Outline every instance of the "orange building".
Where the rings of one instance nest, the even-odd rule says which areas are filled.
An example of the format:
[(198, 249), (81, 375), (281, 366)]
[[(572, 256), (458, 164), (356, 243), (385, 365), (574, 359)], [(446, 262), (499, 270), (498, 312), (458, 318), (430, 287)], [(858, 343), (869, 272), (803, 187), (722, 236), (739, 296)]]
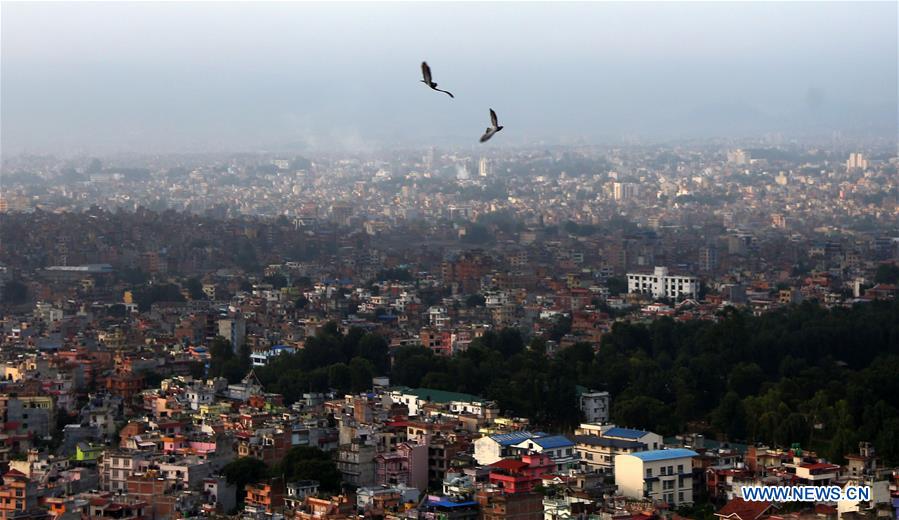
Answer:
[(349, 497), (342, 495), (326, 499), (322, 499), (309, 496), (305, 498), (302, 508), (293, 512), (291, 518), (294, 520), (346, 520), (354, 511), (354, 507)]
[(250, 484), (246, 485), (245, 512), (253, 514), (261, 513), (270, 514), (282, 511), (284, 506), (285, 488), (283, 479), (278, 477), (270, 479), (267, 483)]
[(21, 517), (23, 512), (31, 510), (35, 508), (37, 504), (36, 497), (36, 485), (29, 480), (24, 473), (13, 469), (3, 475), (3, 484), (0, 488), (0, 520), (4, 520)]
[(105, 378), (105, 386), (108, 392), (112, 394), (120, 397), (126, 402), (130, 402), (132, 398), (143, 390), (144, 384), (144, 380), (142, 375), (131, 373), (115, 373)]

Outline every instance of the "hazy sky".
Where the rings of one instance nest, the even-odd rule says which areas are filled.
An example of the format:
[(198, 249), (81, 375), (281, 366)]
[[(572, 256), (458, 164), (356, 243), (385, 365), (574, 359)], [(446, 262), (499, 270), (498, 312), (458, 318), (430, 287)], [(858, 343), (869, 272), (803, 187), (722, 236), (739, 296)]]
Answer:
[[(298, 149), (475, 143), (488, 123), (488, 107), (496, 109), (506, 129), (485, 146), (519, 145), (542, 140), (548, 143), (615, 141), (623, 136), (670, 138), (693, 136), (745, 136), (771, 132), (870, 132), (895, 136), (897, 116), (897, 3), (379, 3), (3, 3), (0, 90), (3, 153), (37, 152), (84, 153)], [(419, 84), (421, 60), (430, 62), (437, 82), (457, 95), (454, 101)]]

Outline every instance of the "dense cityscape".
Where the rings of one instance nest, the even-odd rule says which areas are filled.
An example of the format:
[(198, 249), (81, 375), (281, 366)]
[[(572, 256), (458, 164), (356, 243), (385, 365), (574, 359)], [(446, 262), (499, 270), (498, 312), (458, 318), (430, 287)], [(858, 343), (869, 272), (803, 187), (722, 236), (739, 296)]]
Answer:
[[(773, 136), (747, 142), (493, 149), (435, 148), (362, 154), (274, 154), (65, 157), (22, 155), (3, 158), (0, 203), (2, 463), (6, 468), (0, 488), (1, 518), (167, 519), (172, 518), (537, 520), (895, 518), (899, 489), (899, 166), (895, 143), (848, 142), (836, 135), (817, 146)], [(870, 486), (870, 500), (787, 502), (743, 500), (742, 485)]]
[(893, 1), (375, 1), (0, 1), (0, 520), (899, 520), (899, 2)]

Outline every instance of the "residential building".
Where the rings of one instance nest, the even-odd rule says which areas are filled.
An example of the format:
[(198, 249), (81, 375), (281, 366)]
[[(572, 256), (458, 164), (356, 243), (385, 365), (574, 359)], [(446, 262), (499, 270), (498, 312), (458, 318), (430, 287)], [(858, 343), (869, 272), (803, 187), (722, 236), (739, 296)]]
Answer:
[(652, 450), (619, 455), (615, 457), (614, 475), (619, 494), (628, 497), (638, 499), (648, 498), (660, 502), (664, 502), (674, 507), (693, 503), (693, 459), (699, 455), (693, 450), (679, 448), (667, 450)]
[(625, 454), (629, 454), (647, 449), (643, 443), (636, 441), (602, 437), (595, 435), (574, 435), (575, 448), (580, 466), (585, 470), (593, 472), (613, 473), (615, 456)]
[(394, 452), (378, 454), (374, 460), (376, 465), (375, 476), (376, 484), (388, 486), (404, 485), (424, 491), (428, 486), (428, 444), (414, 444), (409, 442), (399, 443)]
[(619, 427), (613, 424), (601, 425), (596, 424), (582, 423), (575, 431), (575, 435), (596, 435), (605, 438), (639, 442), (644, 445), (646, 450), (656, 450), (661, 449), (664, 445), (663, 437), (656, 433), (642, 430)]
[(627, 273), (628, 293), (650, 294), (653, 298), (668, 298), (672, 299), (693, 298), (699, 296), (700, 283), (698, 277), (683, 275), (670, 275), (667, 267), (655, 267), (654, 272), (650, 274), (644, 273)]
[(602, 424), (609, 422), (610, 404), (610, 396), (608, 392), (602, 391), (589, 391), (581, 394), (579, 400), (580, 408), (587, 423)]
[(535, 433), (524, 431), (484, 436), (474, 441), (474, 457), (478, 464), (483, 465), (491, 464), (501, 459), (513, 456), (517, 451), (514, 446), (526, 440), (538, 437)]
[(550, 457), (559, 471), (573, 467), (576, 463), (577, 455), (574, 449), (575, 443), (570, 439), (561, 435), (554, 435), (552, 436), (541, 436), (523, 440), (512, 446), (513, 450), (519, 453), (534, 454), (541, 454)]

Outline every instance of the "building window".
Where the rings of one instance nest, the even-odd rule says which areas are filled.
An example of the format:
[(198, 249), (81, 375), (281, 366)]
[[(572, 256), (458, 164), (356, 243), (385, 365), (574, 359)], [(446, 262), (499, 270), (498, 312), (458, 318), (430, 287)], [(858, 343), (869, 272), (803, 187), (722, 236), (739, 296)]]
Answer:
[(652, 468), (647, 468), (646, 471), (646, 477), (652, 477)]

